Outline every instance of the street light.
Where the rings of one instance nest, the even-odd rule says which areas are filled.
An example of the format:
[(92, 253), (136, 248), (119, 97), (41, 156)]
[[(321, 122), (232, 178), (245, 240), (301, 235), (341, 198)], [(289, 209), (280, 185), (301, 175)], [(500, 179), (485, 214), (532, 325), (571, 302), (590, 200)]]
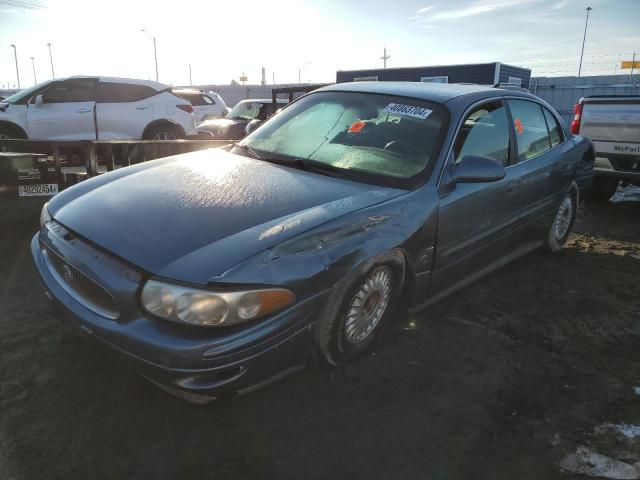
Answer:
[(50, 61), (52, 74), (52, 78), (55, 79), (54, 67), (53, 64), (51, 48), (51, 43), (47, 43), (47, 44), (49, 51)]
[(589, 14), (592, 9), (589, 5), (587, 8), (586, 6), (586, 16), (584, 33), (581, 52), (579, 68), (578, 77), (582, 76), (581, 75), (581, 70), (583, 58), (584, 49), (588, 24)]
[(192, 77), (192, 71), (191, 64), (188, 64), (189, 70), (189, 78), (190, 86), (193, 86)]
[(18, 66), (17, 55), (17, 51), (16, 46), (15, 44), (11, 44), (11, 47), (13, 47), (14, 51), (15, 64), (16, 68), (16, 72), (18, 87), (18, 89), (21, 89), (20, 82)]
[(34, 84), (37, 84), (37, 81), (35, 69), (34, 57), (30, 57), (32, 62), (33, 73), (34, 79)]
[(298, 71), (298, 82), (300, 85), (301, 81), (301, 69), (313, 62), (308, 61), (303, 64), (304, 65), (299, 66)]
[(155, 36), (153, 36), (145, 29), (141, 29), (140, 31), (145, 33), (151, 38), (153, 42), (154, 52), (155, 67), (156, 73), (156, 81), (160, 81), (157, 79), (159, 78), (158, 73), (158, 66), (157, 55), (156, 40)]

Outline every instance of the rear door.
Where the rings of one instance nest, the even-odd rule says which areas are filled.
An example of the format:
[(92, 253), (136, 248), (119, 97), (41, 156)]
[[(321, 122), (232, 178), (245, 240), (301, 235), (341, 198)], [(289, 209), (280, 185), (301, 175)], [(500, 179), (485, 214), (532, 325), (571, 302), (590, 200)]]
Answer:
[[(439, 190), (440, 202), (438, 239), (435, 258), (435, 267), (432, 280), (432, 295), (446, 290), (492, 266), (513, 251), (515, 247), (512, 236), (513, 228), (518, 216), (518, 209), (514, 207), (520, 192), (512, 187), (519, 181), (518, 172), (508, 168), (506, 178), (495, 182), (448, 185), (444, 175)], [(458, 133), (446, 167), (448, 169), (467, 155), (478, 155), (494, 158), (506, 167), (511, 163), (513, 146), (507, 109), (503, 101), (494, 100), (475, 107), (466, 117)]]
[(98, 82), (96, 89), (96, 114), (98, 133), (98, 139), (103, 140), (130, 139), (140, 139), (146, 127), (154, 118), (150, 100), (158, 92), (149, 86), (116, 82)]
[(539, 103), (523, 99), (509, 99), (508, 104), (512, 119), (514, 135), (516, 140), (517, 163), (509, 168), (520, 178), (516, 186), (520, 193), (519, 198), (520, 219), (518, 223), (518, 242), (522, 243), (534, 239), (543, 238), (550, 225), (563, 193), (574, 174), (575, 161), (572, 145), (565, 141), (564, 134), (555, 116)]
[(95, 96), (95, 79), (72, 79), (53, 83), (42, 92), (42, 103), (36, 103), (36, 96), (30, 99), (27, 110), (27, 125), (29, 137), (33, 139), (64, 140), (87, 140), (96, 139), (94, 118)]

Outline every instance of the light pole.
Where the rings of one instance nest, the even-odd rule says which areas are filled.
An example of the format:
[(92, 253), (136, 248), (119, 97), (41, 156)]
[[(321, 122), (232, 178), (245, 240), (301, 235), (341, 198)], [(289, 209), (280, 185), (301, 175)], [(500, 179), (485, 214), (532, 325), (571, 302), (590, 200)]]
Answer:
[(51, 47), (51, 43), (47, 43), (48, 48), (49, 50), (50, 62), (51, 66), (52, 78), (55, 79), (54, 67), (53, 64)]
[(308, 61), (303, 64), (304, 65), (299, 66), (298, 71), (298, 82), (300, 85), (301, 81), (301, 69), (305, 67), (307, 65), (311, 63), (312, 62)]
[(189, 76), (190, 86), (193, 86), (192, 77), (192, 71), (191, 64), (188, 65), (189, 69)]
[(141, 29), (141, 32), (145, 32), (152, 40), (153, 41), (154, 53), (155, 66), (156, 76), (156, 81), (159, 81), (158, 69), (157, 52), (156, 41), (156, 37), (151, 35), (146, 29)]
[(20, 82), (18, 66), (17, 55), (17, 51), (16, 46), (15, 44), (11, 44), (11, 47), (13, 47), (14, 51), (15, 64), (16, 68), (16, 72), (18, 87), (18, 89), (21, 89)]
[(589, 14), (592, 9), (589, 5), (587, 8), (586, 6), (586, 16), (584, 33), (581, 52), (579, 68), (578, 77), (582, 76), (581, 75), (581, 70), (583, 58), (584, 49), (588, 24)]
[(34, 79), (34, 84), (37, 84), (37, 81), (35, 69), (34, 57), (30, 57), (32, 62), (32, 66)]

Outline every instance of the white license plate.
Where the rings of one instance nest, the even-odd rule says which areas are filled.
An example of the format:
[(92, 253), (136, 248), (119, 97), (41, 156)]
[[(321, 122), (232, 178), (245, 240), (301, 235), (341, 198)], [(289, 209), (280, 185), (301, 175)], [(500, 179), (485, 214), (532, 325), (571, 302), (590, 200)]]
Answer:
[(54, 195), (58, 193), (58, 184), (34, 184), (30, 185), (19, 185), (18, 190), (19, 196), (50, 196)]

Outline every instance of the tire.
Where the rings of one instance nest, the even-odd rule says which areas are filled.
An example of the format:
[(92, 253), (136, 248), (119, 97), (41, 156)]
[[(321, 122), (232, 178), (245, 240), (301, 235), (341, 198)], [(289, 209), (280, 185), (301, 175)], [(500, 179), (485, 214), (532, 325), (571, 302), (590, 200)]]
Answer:
[(403, 254), (397, 249), (384, 254), (349, 274), (336, 284), (317, 326), (317, 341), (320, 352), (328, 363), (335, 366), (343, 365), (366, 351), (380, 335), (395, 313), (404, 282), (405, 266)]
[(146, 140), (172, 140), (181, 139), (185, 137), (185, 135), (181, 128), (175, 125), (169, 124), (167, 123), (153, 126), (148, 129), (145, 133), (143, 138)]
[(616, 191), (618, 187), (619, 180), (612, 178), (604, 178), (598, 177), (593, 180), (592, 186), (587, 197), (589, 200), (598, 201), (606, 201), (610, 199)]
[(575, 219), (577, 210), (577, 197), (576, 192), (573, 188), (569, 188), (562, 200), (555, 215), (547, 235), (546, 246), (549, 251), (557, 251), (563, 248), (570, 235)]
[(27, 138), (22, 131), (17, 128), (13, 127), (9, 125), (4, 125), (0, 125), (0, 140), (7, 139), (25, 139)]

